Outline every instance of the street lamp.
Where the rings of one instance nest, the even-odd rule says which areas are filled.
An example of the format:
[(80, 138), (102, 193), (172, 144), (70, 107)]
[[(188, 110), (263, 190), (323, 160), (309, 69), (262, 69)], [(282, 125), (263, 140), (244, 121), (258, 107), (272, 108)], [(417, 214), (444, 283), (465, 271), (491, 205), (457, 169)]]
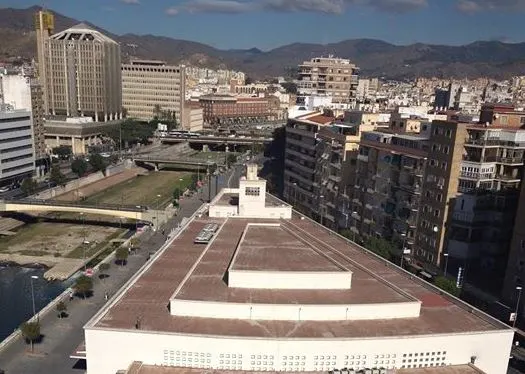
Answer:
[(445, 261), (444, 274), (445, 278), (447, 277), (447, 273), (448, 263), (449, 254), (448, 253), (444, 253), (443, 256), (445, 257)]
[(158, 217), (160, 210), (160, 199), (161, 195), (159, 194), (156, 195), (157, 199), (157, 205), (156, 203), (157, 207), (156, 220), (156, 226), (155, 228), (157, 231), (158, 227)]
[[(323, 211), (323, 207), (320, 206), (319, 209), (320, 207), (320, 221), (321, 225), (323, 225), (324, 217)], [(320, 195), (319, 197), (322, 202), (321, 205), (324, 205), (324, 195)]]
[(400, 267), (403, 268), (404, 255), (405, 251), (405, 247), (407, 236), (407, 234), (405, 233), (401, 233), (400, 236), (403, 237), (402, 250), (401, 256)]
[[(33, 280), (35, 279), (39, 279), (39, 277), (34, 275), (30, 277), (31, 290), (32, 302), (33, 316), (37, 315), (36, 314), (35, 301), (34, 295), (34, 291)], [(38, 316), (37, 319), (38, 321)]]
[(518, 316), (519, 305), (521, 296), (522, 288), (521, 286), (516, 286), (516, 288), (515, 288), (518, 292), (518, 296), (515, 311), (515, 315), (512, 327), (514, 328), (516, 324)]
[(439, 230), (440, 229), (436, 226), (433, 227), (433, 232), (437, 233)]

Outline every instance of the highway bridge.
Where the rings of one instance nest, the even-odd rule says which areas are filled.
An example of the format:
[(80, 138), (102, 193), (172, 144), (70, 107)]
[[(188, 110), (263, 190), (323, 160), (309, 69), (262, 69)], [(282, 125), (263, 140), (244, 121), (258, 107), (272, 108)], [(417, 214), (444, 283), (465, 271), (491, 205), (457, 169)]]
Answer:
[(147, 206), (131, 205), (133, 206), (111, 204), (95, 205), (80, 204), (72, 202), (68, 202), (51, 200), (29, 199), (5, 199), (0, 201), (0, 212), (42, 212), (46, 211), (80, 213), (86, 214), (105, 215), (149, 222), (151, 223), (164, 222), (165, 216), (164, 211), (158, 210), (150, 210)]
[(230, 145), (241, 145), (264, 144), (272, 142), (273, 138), (271, 137), (259, 136), (255, 137), (243, 136), (225, 136), (210, 135), (206, 136), (189, 137), (179, 136), (166, 136), (161, 138), (162, 143), (176, 143), (187, 142), (191, 144), (207, 144)]

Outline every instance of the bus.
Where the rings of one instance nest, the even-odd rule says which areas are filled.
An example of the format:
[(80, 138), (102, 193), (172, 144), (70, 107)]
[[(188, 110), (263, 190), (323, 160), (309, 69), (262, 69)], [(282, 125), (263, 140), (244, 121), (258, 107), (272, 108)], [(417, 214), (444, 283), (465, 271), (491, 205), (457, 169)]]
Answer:
[(173, 130), (168, 133), (168, 136), (174, 137), (189, 138), (193, 138), (201, 136), (201, 134), (184, 130)]

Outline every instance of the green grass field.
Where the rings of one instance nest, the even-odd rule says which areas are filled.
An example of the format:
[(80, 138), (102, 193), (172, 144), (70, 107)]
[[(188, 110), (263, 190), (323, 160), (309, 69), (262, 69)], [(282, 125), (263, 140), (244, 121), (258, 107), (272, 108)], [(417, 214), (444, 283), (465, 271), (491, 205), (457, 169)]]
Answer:
[(103, 203), (125, 205), (142, 205), (149, 206), (155, 209), (158, 207), (163, 208), (167, 206), (172, 200), (172, 193), (176, 186), (182, 189), (187, 188), (191, 182), (191, 173), (183, 172), (161, 171), (159, 172), (153, 172), (148, 175), (140, 176), (120, 184), (111, 187), (105, 190), (91, 196), (82, 202), (85, 204), (99, 204)]

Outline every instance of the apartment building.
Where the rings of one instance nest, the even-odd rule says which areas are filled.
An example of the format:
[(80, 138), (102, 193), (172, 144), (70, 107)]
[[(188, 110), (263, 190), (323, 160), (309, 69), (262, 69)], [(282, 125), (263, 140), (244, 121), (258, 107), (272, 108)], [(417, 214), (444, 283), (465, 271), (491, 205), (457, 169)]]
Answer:
[(462, 147), (456, 145), (464, 139), (466, 124), (443, 121), (421, 124), (420, 134), (394, 134), (390, 132), (365, 132), (361, 139), (357, 164), (357, 172), (352, 203), (352, 225), (362, 237), (377, 236), (392, 240), (398, 244), (401, 253), (402, 247), (410, 259), (431, 266), (440, 266), (450, 200), (457, 194), (457, 180)]
[(33, 139), (32, 120), (31, 111), (26, 109), (1, 111), (0, 112), (0, 185), (4, 185), (9, 184), (15, 181), (19, 181), (32, 176), (35, 170), (34, 144)]
[(286, 128), (285, 169), (284, 198), (296, 208), (327, 226), (335, 230), (343, 229), (349, 227), (350, 217), (350, 202), (353, 190), (349, 186), (354, 186), (355, 171), (358, 147), (361, 133), (375, 128), (375, 123), (364, 124), (351, 122), (352, 117), (350, 111), (341, 119), (337, 119), (328, 111), (323, 114), (319, 112), (310, 113), (293, 119), (289, 119)]
[(32, 114), (32, 124), (34, 145), (36, 168), (37, 175), (43, 175), (49, 167), (49, 160), (46, 151), (45, 140), (44, 117), (44, 108), (42, 87), (37, 79), (20, 74), (6, 74), (0, 76), (0, 103), (4, 103), (6, 107), (17, 110), (31, 110)]
[(185, 102), (184, 107), (183, 114), (181, 122), (181, 128), (190, 132), (201, 131), (203, 128), (203, 110), (200, 106), (198, 102)]
[(328, 57), (316, 57), (299, 65), (299, 79), (297, 82), (298, 92), (302, 95), (310, 95), (331, 96), (333, 103), (354, 103), (357, 97), (358, 77), (359, 68), (349, 60), (330, 56)]
[(91, 117), (96, 121), (110, 121), (122, 118), (122, 89), (120, 51), (120, 44), (85, 24), (80, 24), (44, 39), (43, 61), (39, 59), (39, 66), (43, 65), (40, 80), (44, 87), (44, 98), (46, 115), (74, 117), (82, 116)]
[(280, 99), (274, 96), (260, 97), (252, 97), (248, 98), (225, 95), (212, 94), (199, 97), (199, 102), (203, 110), (203, 114), (204, 122), (211, 125), (243, 123), (251, 122), (255, 123), (263, 121), (268, 121), (277, 120), (283, 112), (280, 108)]
[(185, 94), (185, 67), (168, 65), (165, 61), (147, 60), (133, 60), (128, 64), (122, 64), (122, 101), (128, 117), (135, 118), (140, 120), (149, 121), (156, 115), (157, 110), (174, 113), (178, 122), (182, 122), (184, 108)]
[(523, 299), (518, 300), (522, 290), (519, 288), (524, 286), (525, 274), (525, 184), (522, 179), (521, 188), (516, 213), (509, 253), (507, 265), (504, 273), (505, 275), (502, 291), (502, 299), (514, 306), (519, 302), (518, 308), (519, 320), (524, 312), (523, 303)]

